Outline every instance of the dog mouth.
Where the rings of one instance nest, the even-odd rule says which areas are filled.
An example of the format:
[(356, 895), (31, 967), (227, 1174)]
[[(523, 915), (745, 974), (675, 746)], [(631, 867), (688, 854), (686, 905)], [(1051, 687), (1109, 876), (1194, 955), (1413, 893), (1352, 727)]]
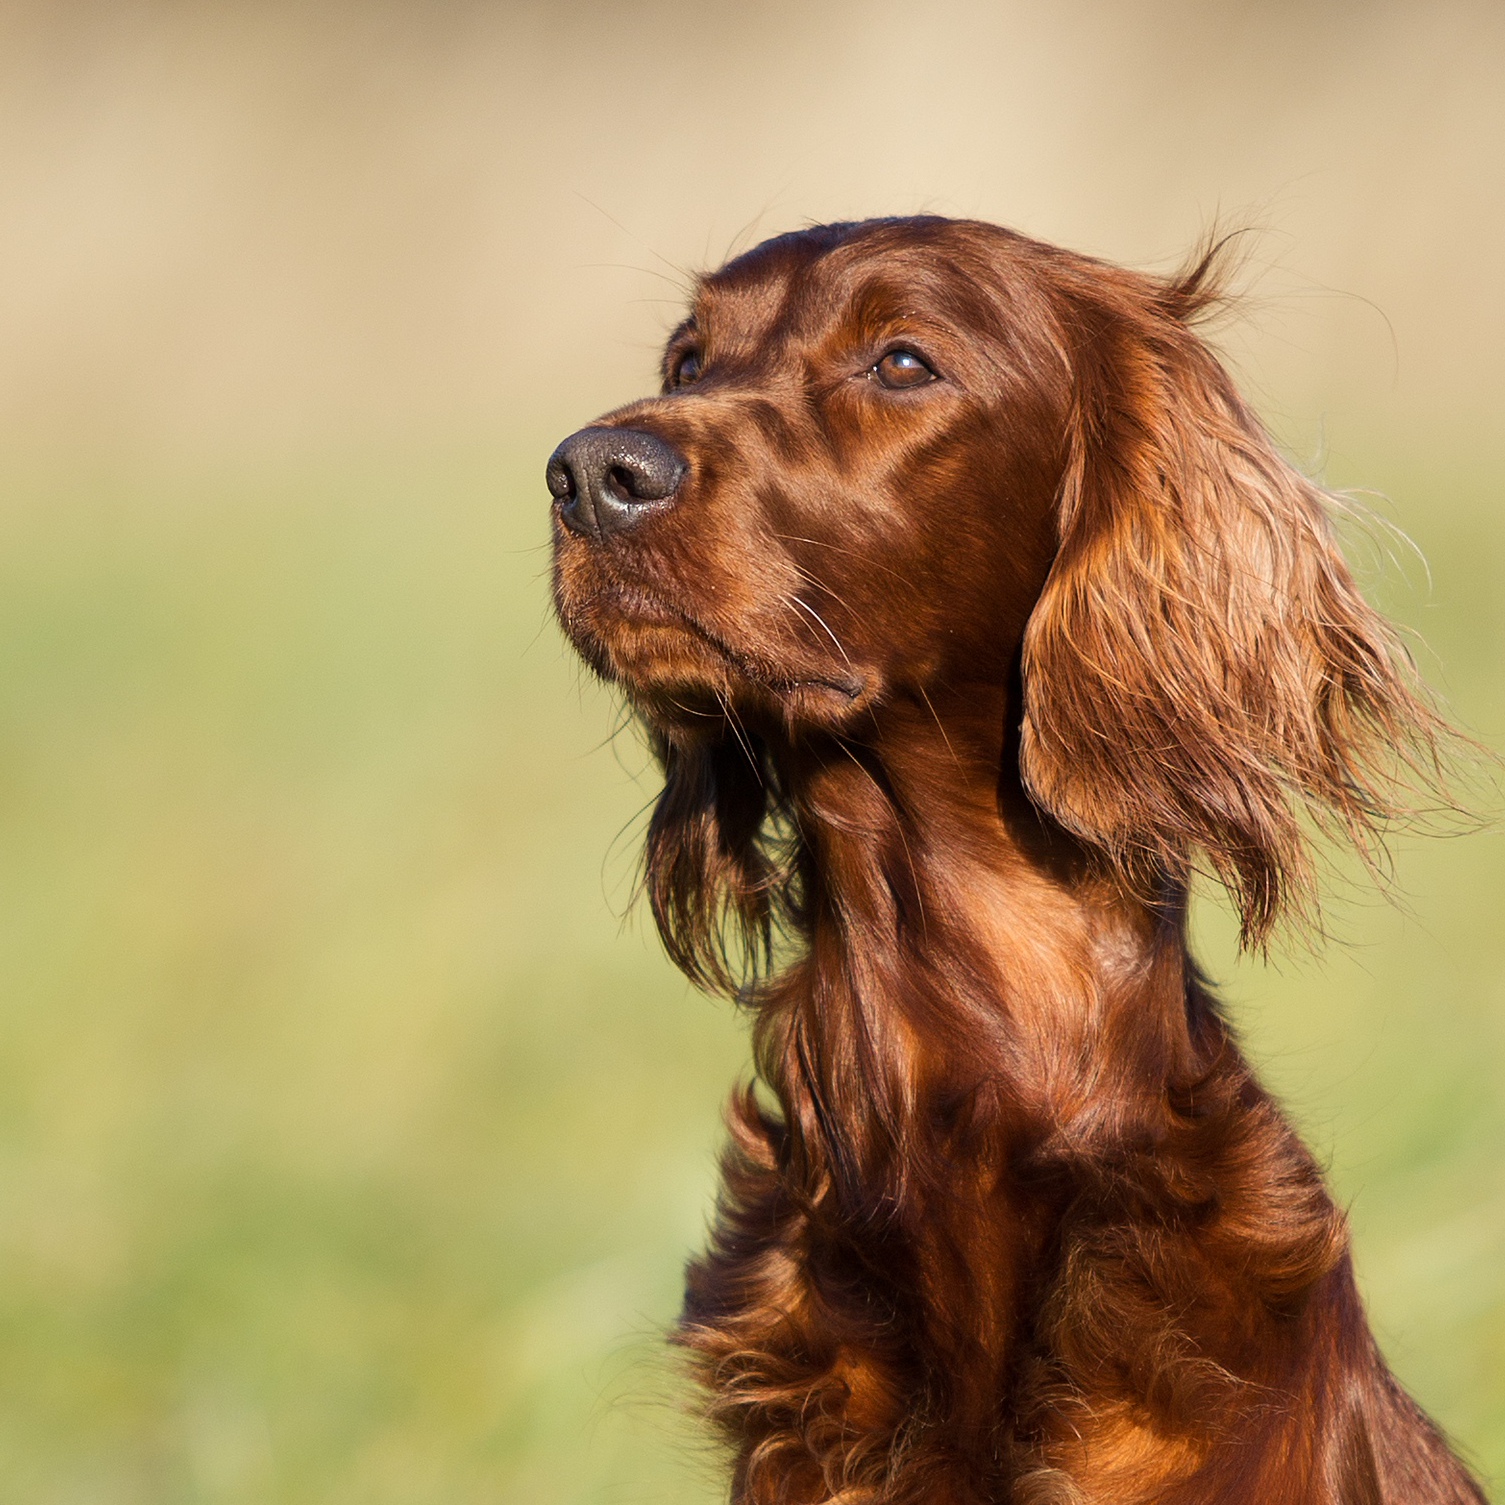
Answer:
[[(683, 654), (671, 655), (679, 663), (656, 665), (651, 640), (667, 632), (690, 640), (738, 679), (783, 701), (814, 695), (850, 708), (862, 701), (867, 685), (855, 671), (836, 674), (791, 672), (702, 621), (694, 612), (635, 582), (628, 581), (600, 560), (600, 587), (591, 593), (589, 614), (595, 620), (590, 634), (604, 650), (616, 677), (630, 689), (650, 690), (661, 675), (654, 668), (665, 670), (668, 678), (683, 679)], [(577, 614), (564, 610), (562, 599), (560, 617), (577, 646), (586, 649), (570, 619)], [(594, 660), (598, 655), (586, 651), (586, 656)]]

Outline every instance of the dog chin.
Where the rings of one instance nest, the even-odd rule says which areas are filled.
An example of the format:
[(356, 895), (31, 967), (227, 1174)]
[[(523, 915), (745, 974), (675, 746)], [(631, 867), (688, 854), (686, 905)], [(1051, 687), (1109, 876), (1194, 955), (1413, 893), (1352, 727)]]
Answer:
[(622, 622), (602, 646), (610, 667), (606, 675), (626, 690), (639, 710), (657, 726), (690, 730), (733, 717), (750, 729), (777, 729), (791, 735), (819, 731), (840, 732), (874, 703), (868, 682), (854, 678), (837, 680), (803, 677), (798, 673), (727, 652), (683, 627)]
[(583, 658), (603, 677), (622, 686), (644, 714), (659, 725), (688, 727), (732, 714), (753, 724), (772, 724), (791, 732), (822, 729), (836, 732), (871, 709), (878, 696), (875, 676), (858, 674), (845, 665), (839, 668), (782, 665), (754, 649), (740, 646), (735, 633), (721, 635), (637, 589), (613, 581), (594, 581), (584, 590), (577, 579), (562, 579), (556, 597), (561, 624)]
[(693, 717), (718, 714), (737, 695), (737, 678), (730, 664), (714, 648), (678, 625), (627, 623), (611, 633), (607, 649), (614, 679), (642, 704)]

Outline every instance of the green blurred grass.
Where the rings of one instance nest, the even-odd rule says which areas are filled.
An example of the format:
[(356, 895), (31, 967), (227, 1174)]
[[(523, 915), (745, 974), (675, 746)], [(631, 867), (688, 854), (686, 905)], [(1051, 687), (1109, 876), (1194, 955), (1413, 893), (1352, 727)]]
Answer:
[[(654, 1333), (675, 1309), (681, 1260), (704, 1226), (722, 1094), (746, 1058), (738, 1022), (671, 974), (638, 924), (621, 925), (635, 855), (631, 821), (652, 790), (630, 737), (606, 746), (615, 708), (575, 667), (548, 621), (538, 456), (479, 451), (145, 478), (142, 468), (6, 466), (0, 520), (0, 1498), (31, 1502), (493, 1502), (511, 1505), (714, 1501), (716, 1462), (681, 1419)], [(1505, 925), (1505, 843), (1488, 834), (1405, 851), (1399, 877), (1412, 911), (1361, 900), (1334, 916), (1349, 946), (1265, 972), (1233, 964), (1225, 921), (1211, 910), (1203, 923), (1210, 969), (1226, 978), (1251, 1047), (1327, 1158), (1356, 1219), (1361, 1268), (1380, 1330), (1401, 1372), (1492, 1474), (1505, 1472)], [(1435, 602), (1412, 611), (1448, 669), (1455, 700), (1483, 731), (1505, 703), (1505, 532), (1489, 474), (1442, 477), (1376, 462), (1436, 573)]]

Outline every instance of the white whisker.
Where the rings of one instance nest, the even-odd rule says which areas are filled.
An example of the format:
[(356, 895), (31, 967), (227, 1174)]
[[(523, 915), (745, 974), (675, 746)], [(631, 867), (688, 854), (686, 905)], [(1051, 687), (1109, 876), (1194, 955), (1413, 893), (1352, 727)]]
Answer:
[(840, 640), (816, 610), (798, 596), (781, 598), (786, 602), (803, 610), (811, 616), (827, 634), (848, 666), (852, 667), (851, 660)]

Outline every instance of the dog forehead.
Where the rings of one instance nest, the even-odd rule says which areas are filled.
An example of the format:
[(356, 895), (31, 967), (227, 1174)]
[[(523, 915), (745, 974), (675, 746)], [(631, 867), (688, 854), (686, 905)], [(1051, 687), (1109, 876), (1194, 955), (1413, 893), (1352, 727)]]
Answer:
[(827, 371), (878, 358), (889, 343), (910, 345), (940, 365), (977, 399), (990, 403), (1033, 398), (1057, 400), (1069, 373), (1061, 364), (1059, 331), (1048, 280), (1030, 252), (1030, 242), (997, 227), (947, 220), (901, 220), (824, 227), (773, 238), (701, 280), (691, 318), (671, 337), (670, 349), (691, 341), (719, 371), (803, 369)]
[(903, 220), (824, 226), (774, 237), (701, 279), (694, 302), (693, 323), (721, 357), (750, 351), (774, 340), (818, 344), (833, 333), (852, 343), (875, 337), (892, 328), (932, 324), (983, 335), (998, 328), (1000, 279), (1008, 269), (997, 253), (1008, 248), (979, 242), (966, 223), (941, 220)]
[(891, 275), (833, 276), (830, 269), (814, 264), (763, 281), (706, 284), (694, 304), (693, 324), (717, 359), (794, 347), (820, 347), (834, 337), (844, 342), (859, 342), (880, 327), (915, 315), (917, 300), (901, 279)]

